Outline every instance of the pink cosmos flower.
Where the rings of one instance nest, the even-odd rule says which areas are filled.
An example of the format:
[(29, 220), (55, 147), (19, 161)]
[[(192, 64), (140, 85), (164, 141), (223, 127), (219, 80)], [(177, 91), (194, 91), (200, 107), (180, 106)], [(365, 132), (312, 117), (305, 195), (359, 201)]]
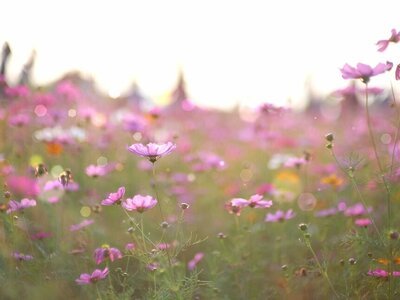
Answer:
[(380, 63), (378, 64), (373, 68), (370, 66), (359, 62), (355, 68), (347, 64), (346, 63), (342, 69), (340, 69), (340, 70), (344, 79), (361, 79), (363, 83), (368, 83), (370, 79), (370, 77), (383, 73), (388, 70), (389, 66), (388, 64)]
[(109, 273), (109, 269), (107, 267), (103, 270), (97, 269), (91, 274), (89, 274), (85, 273), (81, 274), (79, 278), (75, 280), (76, 283), (80, 285), (85, 285), (95, 283), (100, 280), (105, 279)]
[(397, 32), (396, 29), (392, 29), (391, 31), (391, 35), (389, 39), (387, 40), (379, 40), (376, 44), (379, 48), (378, 47), (378, 51), (382, 52), (385, 51), (391, 41), (393, 43), (398, 43), (400, 40), (400, 32)]
[(52, 237), (52, 233), (50, 232), (38, 232), (35, 234), (33, 234), (29, 237), (33, 240), (42, 240), (46, 238)]
[(94, 256), (94, 257), (96, 264), (98, 264), (102, 263), (105, 259), (109, 258), (112, 262), (113, 261), (117, 259), (121, 259), (122, 258), (122, 254), (119, 249), (109, 247), (109, 245), (104, 245), (100, 248), (95, 249)]
[(27, 255), (17, 252), (13, 252), (12, 255), (14, 258), (20, 261), (28, 261), (33, 259), (33, 256), (31, 255)]
[(395, 71), (395, 78), (396, 80), (400, 80), (400, 64), (398, 64)]
[(134, 144), (129, 147), (128, 148), (129, 151), (143, 157), (146, 157), (149, 161), (153, 163), (157, 161), (160, 157), (170, 154), (176, 147), (175, 143), (169, 142), (165, 144), (148, 143), (147, 145), (144, 145), (140, 143)]
[(272, 206), (272, 201), (270, 200), (263, 200), (263, 196), (258, 194), (256, 194), (251, 196), (249, 200), (244, 199), (240, 198), (235, 198), (230, 201), (232, 206), (235, 207), (243, 208), (248, 206), (252, 208), (268, 208)]
[(168, 243), (159, 243), (156, 245), (157, 249), (161, 250), (165, 250), (170, 248), (172, 246)]
[(131, 251), (135, 250), (136, 247), (134, 243), (127, 243), (125, 246), (125, 250), (127, 251)]
[(107, 198), (108, 199), (104, 199), (101, 203), (101, 205), (108, 206), (110, 206), (116, 204), (120, 204), (123, 197), (125, 193), (125, 187), (120, 187), (117, 192), (113, 193), (110, 193)]
[(7, 214), (25, 209), (25, 208), (32, 207), (36, 206), (36, 200), (32, 199), (25, 198), (18, 202), (13, 200), (9, 201), (8, 205)]
[(94, 220), (92, 219), (85, 219), (85, 220), (78, 224), (71, 225), (69, 229), (71, 231), (77, 231), (90, 225), (94, 223)]
[(124, 201), (122, 203), (122, 207), (129, 211), (133, 211), (134, 210), (140, 213), (142, 213), (147, 210), (152, 208), (157, 204), (157, 200), (150, 196), (149, 195), (145, 196), (140, 195), (136, 195), (132, 198), (128, 198)]
[(188, 268), (190, 271), (194, 270), (199, 262), (203, 259), (204, 255), (204, 253), (202, 252), (198, 252), (200, 253), (196, 253), (193, 259), (188, 262)]
[[(391, 274), (385, 270), (379, 269), (375, 269), (377, 270), (372, 270), (368, 271), (367, 275), (380, 278), (385, 278), (389, 276)], [(392, 274), (395, 277), (400, 277), (400, 272), (398, 271), (393, 271)]]
[(283, 222), (284, 220), (288, 220), (293, 218), (295, 215), (295, 214), (292, 209), (289, 209), (289, 210), (285, 212), (281, 210), (276, 211), (276, 213), (274, 214), (268, 213), (265, 218), (265, 222)]
[(292, 167), (299, 168), (307, 162), (303, 157), (290, 157), (284, 164), (285, 167)]
[(355, 225), (356, 225), (360, 227), (367, 227), (367, 226), (372, 224), (372, 221), (368, 218), (359, 218), (361, 219), (356, 219), (355, 221)]
[(31, 120), (29, 116), (29, 115), (20, 113), (9, 118), (9, 124), (16, 127), (21, 127), (27, 125), (30, 121)]
[(369, 207), (366, 209), (363, 204), (359, 203), (356, 203), (355, 205), (347, 207), (344, 211), (344, 215), (347, 216), (351, 217), (354, 216), (358, 216), (366, 214), (372, 211), (372, 209), (373, 208)]
[(90, 165), (86, 168), (85, 172), (88, 176), (93, 177), (99, 177), (104, 176), (107, 174), (107, 170), (104, 166)]

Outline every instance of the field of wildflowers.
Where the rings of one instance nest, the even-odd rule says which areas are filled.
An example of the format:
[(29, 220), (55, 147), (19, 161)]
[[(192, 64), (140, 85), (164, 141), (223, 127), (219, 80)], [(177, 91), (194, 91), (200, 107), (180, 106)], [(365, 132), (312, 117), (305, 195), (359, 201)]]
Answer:
[[(399, 299), (400, 255), (399, 233), (400, 175), (400, 105), (393, 89), (388, 91), (373, 86), (373, 76), (400, 79), (400, 64), (396, 69), (390, 61), (372, 67), (361, 63), (354, 67), (346, 64), (337, 75), (352, 80), (349, 87), (334, 92), (328, 101), (339, 103), (336, 107), (313, 102), (303, 113), (265, 103), (255, 110), (217, 111), (199, 108), (185, 99), (167, 107), (147, 109), (128, 99), (111, 99), (94, 92), (79, 81), (62, 80), (38, 91), (25, 85), (9, 86), (2, 75), (0, 85), (0, 173), (1, 179), (0, 220), (0, 299)], [(400, 41), (400, 34), (394, 29), (390, 38), (377, 43), (380, 52)]]

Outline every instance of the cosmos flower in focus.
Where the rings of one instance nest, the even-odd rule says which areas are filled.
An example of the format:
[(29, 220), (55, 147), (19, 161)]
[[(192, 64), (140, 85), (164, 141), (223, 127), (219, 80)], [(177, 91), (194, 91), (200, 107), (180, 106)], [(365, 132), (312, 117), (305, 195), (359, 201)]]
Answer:
[(80, 285), (85, 285), (95, 283), (100, 280), (104, 279), (108, 276), (109, 272), (108, 268), (107, 267), (103, 270), (97, 269), (91, 274), (89, 274), (85, 273), (81, 274), (79, 278), (75, 280), (76, 283)]
[(102, 200), (101, 205), (108, 206), (110, 206), (116, 204), (120, 204), (123, 197), (125, 193), (125, 187), (120, 187), (117, 192), (113, 193), (110, 193), (107, 198), (107, 199)]
[(370, 77), (378, 75), (383, 73), (387, 71), (390, 67), (390, 65), (382, 63), (377, 64), (374, 68), (368, 65), (362, 63), (358, 63), (356, 67), (353, 67), (347, 64), (344, 65), (342, 69), (340, 69), (343, 78), (346, 79), (361, 79), (362, 82), (366, 84), (370, 81)]
[(172, 143), (173, 142), (169, 142), (165, 144), (148, 143), (147, 145), (145, 145), (138, 143), (134, 144), (129, 147), (128, 148), (129, 151), (140, 156), (145, 157), (151, 162), (154, 163), (161, 157), (169, 154), (176, 148), (176, 144)]
[(393, 43), (398, 43), (400, 40), (400, 32), (397, 32), (396, 29), (392, 29), (390, 38), (386, 40), (380, 40), (375, 44), (379, 47), (377, 51), (381, 52), (385, 51), (391, 41)]
[(122, 203), (122, 207), (129, 211), (134, 211), (134, 210), (140, 213), (142, 213), (147, 210), (152, 208), (157, 204), (157, 200), (150, 196), (149, 195), (145, 196), (139, 195), (137, 195), (132, 198), (128, 198), (124, 201)]

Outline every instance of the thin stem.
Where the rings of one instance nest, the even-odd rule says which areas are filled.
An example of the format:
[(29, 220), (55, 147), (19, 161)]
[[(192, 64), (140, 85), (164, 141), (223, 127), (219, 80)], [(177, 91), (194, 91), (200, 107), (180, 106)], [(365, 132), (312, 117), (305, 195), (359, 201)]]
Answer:
[(382, 175), (384, 174), (384, 171), (377, 152), (377, 149), (375, 141), (373, 134), (372, 128), (370, 115), (369, 108), (368, 88), (368, 84), (365, 85), (366, 103), (366, 117), (368, 130), (371, 142), (371, 143), (373, 147), (375, 158), (377, 162), (379, 170)]
[(305, 242), (307, 246), (312, 254), (317, 264), (320, 271), (323, 275), (327, 281), (330, 287), (334, 294), (335, 294), (336, 298), (340, 299), (340, 298), (335, 289), (329, 277), (327, 272), (322, 266), (314, 250), (313, 249), (308, 237), (303, 237), (305, 238)]
[(370, 219), (375, 230), (380, 238), (381, 242), (384, 244), (382, 237), (378, 228), (371, 213), (367, 208), (367, 206), (363, 196), (355, 179), (353, 174), (350, 175), (349, 172), (344, 169), (338, 160), (332, 148), (330, 151), (336, 163), (344, 174), (346, 174), (349, 178), (359, 198), (366, 210), (369, 218)]
[(400, 110), (398, 106), (397, 107), (396, 97), (394, 91), (392, 82), (390, 82), (391, 84), (391, 90), (393, 101), (394, 106), (395, 106), (397, 113), (398, 125), (397, 123), (395, 135), (393, 148), (391, 157), (390, 170), (390, 176), (391, 178), (393, 174), (394, 158), (395, 154), (400, 131)]
[(143, 219), (143, 215), (141, 213), (141, 226), (142, 240), (144, 249), (146, 253), (148, 252), (147, 249), (145, 236), (144, 231)]
[[(158, 200), (158, 206), (160, 211), (161, 219), (162, 217), (162, 222), (165, 221), (165, 220), (162, 208), (161, 199), (160, 199), (158, 191), (156, 182), (156, 178), (155, 163), (153, 163), (152, 173), (153, 175), (153, 181), (152, 186), (154, 190), (156, 196), (157, 202)], [(165, 250), (167, 255), (169, 266), (173, 272), (171, 259), (168, 248), (167, 246)], [(164, 239), (164, 235), (163, 233), (161, 240), (162, 243), (165, 243)]]

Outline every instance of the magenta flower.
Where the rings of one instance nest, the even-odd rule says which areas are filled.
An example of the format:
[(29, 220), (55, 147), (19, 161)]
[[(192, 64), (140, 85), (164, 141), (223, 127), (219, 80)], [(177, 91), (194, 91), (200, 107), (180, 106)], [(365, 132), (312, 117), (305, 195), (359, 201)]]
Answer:
[(281, 210), (276, 211), (276, 213), (274, 214), (268, 213), (265, 218), (265, 222), (283, 222), (284, 220), (288, 220), (293, 218), (295, 215), (295, 214), (292, 209), (289, 209), (289, 210), (285, 212)]
[(91, 274), (86, 274), (88, 273), (81, 274), (79, 278), (75, 280), (76, 283), (80, 285), (83, 285), (95, 283), (100, 280), (105, 279), (109, 273), (109, 271), (107, 267), (103, 270), (97, 269)]
[(104, 199), (101, 203), (101, 205), (108, 206), (110, 206), (116, 204), (120, 204), (123, 197), (125, 193), (125, 187), (120, 187), (117, 192), (113, 193), (110, 193), (107, 198), (108, 199)]
[(169, 143), (163, 144), (149, 143), (145, 145), (139, 143), (131, 145), (128, 149), (131, 152), (143, 157), (146, 157), (150, 162), (154, 163), (161, 157), (170, 154), (176, 147), (176, 145), (171, 142), (167, 142)]
[(136, 195), (132, 198), (128, 198), (124, 201), (122, 203), (122, 207), (129, 211), (133, 211), (134, 210), (140, 213), (142, 213), (147, 210), (152, 208), (157, 204), (157, 200), (150, 196), (149, 195), (145, 196), (140, 195)]
[(32, 207), (36, 206), (36, 200), (24, 198), (19, 202), (13, 200), (9, 201), (8, 205), (7, 214), (25, 209), (25, 208)]
[(355, 221), (355, 225), (361, 227), (367, 227), (367, 226), (372, 224), (372, 221), (368, 218), (359, 218), (361, 219), (356, 219)]
[[(379, 269), (375, 269), (377, 270), (372, 270), (368, 271), (367, 275), (380, 278), (385, 278), (389, 276), (391, 274), (385, 270)], [(398, 271), (393, 271), (392, 274), (392, 276), (396, 277), (400, 277), (400, 272)]]
[(342, 77), (345, 79), (361, 79), (363, 83), (368, 83), (370, 79), (370, 77), (383, 73), (388, 70), (389, 66), (388, 64), (380, 63), (378, 64), (373, 68), (370, 66), (362, 63), (358, 63), (356, 68), (353, 67), (347, 64), (345, 64), (343, 68), (339, 70), (342, 72)]
[(400, 40), (400, 32), (397, 32), (396, 29), (392, 29), (391, 31), (391, 35), (389, 39), (387, 40), (379, 40), (376, 44), (379, 48), (378, 47), (378, 51), (382, 52), (385, 51), (391, 41), (393, 43), (398, 43)]
[(204, 255), (204, 253), (200, 252), (198, 253), (196, 253), (193, 259), (188, 262), (188, 268), (190, 271), (194, 270), (199, 262), (203, 259)]
[(85, 219), (85, 220), (78, 224), (71, 225), (69, 229), (71, 231), (77, 231), (90, 225), (94, 223), (94, 220), (92, 219)]
[(94, 256), (94, 257), (96, 264), (98, 264), (102, 263), (105, 259), (109, 258), (112, 262), (117, 259), (121, 259), (122, 258), (122, 254), (119, 249), (115, 248), (112, 248), (108, 245), (104, 245), (100, 248), (95, 249)]

